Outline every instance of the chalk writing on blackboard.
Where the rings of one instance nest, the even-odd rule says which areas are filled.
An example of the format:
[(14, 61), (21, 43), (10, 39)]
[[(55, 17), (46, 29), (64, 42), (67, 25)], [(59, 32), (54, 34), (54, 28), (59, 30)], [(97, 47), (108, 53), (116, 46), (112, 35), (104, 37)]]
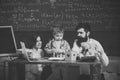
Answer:
[(118, 29), (120, 25), (120, 14), (119, 16), (120, 3), (119, 5), (117, 1), (108, 0), (110, 1), (96, 0), (72, 0), (74, 1), (68, 0), (0, 0), (1, 1), (0, 10), (0, 25), (11, 25), (13, 26), (15, 30), (37, 30), (39, 29), (44, 30), (48, 30), (53, 27), (52, 26), (56, 25), (60, 25), (64, 27), (67, 30), (73, 30), (79, 21), (80, 22), (86, 22), (91, 24), (92, 25), (92, 29), (94, 30), (99, 29), (97, 30), (112, 29)]

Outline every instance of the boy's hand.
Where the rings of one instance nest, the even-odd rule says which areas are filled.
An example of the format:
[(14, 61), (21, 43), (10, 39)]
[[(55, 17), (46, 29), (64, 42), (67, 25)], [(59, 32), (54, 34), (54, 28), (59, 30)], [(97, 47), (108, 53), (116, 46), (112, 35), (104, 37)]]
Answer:
[(57, 49), (52, 49), (52, 53), (57, 53)]
[(56, 49), (57, 52), (60, 53), (65, 53), (65, 50), (60, 49)]

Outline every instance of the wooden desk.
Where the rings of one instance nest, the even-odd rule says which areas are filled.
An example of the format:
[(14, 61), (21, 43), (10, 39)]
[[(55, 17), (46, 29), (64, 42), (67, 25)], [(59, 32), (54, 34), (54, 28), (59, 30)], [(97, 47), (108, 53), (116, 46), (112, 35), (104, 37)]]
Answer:
[(99, 80), (100, 79), (101, 69), (101, 64), (96, 62), (79, 62), (65, 61), (51, 61), (46, 59), (42, 59), (38, 61), (30, 61), (32, 62), (24, 61), (15, 61), (5, 62), (5, 65), (9, 65), (7, 67), (8, 71), (4, 72), (6, 73), (5, 80), (25, 80), (25, 64), (56, 64), (65, 65), (80, 66), (83, 64), (87, 64), (90, 65), (90, 72), (91, 80)]
[(18, 54), (15, 54), (13, 53), (14, 54), (10, 53), (12, 54), (5, 53), (4, 54), (0, 54), (0, 57), (18, 57)]

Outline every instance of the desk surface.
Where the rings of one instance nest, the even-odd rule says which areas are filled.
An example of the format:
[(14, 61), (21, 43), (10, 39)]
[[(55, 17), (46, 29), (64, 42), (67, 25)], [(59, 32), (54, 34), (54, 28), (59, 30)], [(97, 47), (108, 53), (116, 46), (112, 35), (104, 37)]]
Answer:
[[(11, 75), (12, 74), (18, 74), (16, 76), (19, 75), (21, 76), (18, 76), (16, 80), (18, 79), (19, 80), (26, 80), (24, 79), (25, 77), (25, 70), (26, 68), (29, 69), (24, 65), (29, 64), (60, 64), (60, 66), (63, 65), (71, 65), (69, 66), (65, 66), (64, 68), (68, 70), (69, 74), (71, 71), (69, 70), (73, 70), (72, 74), (72, 76), (74, 72), (76, 72), (76, 69), (79, 73), (78, 69), (80, 65), (81, 67), (80, 66), (80, 71), (81, 75), (85, 70), (85, 74), (87, 69), (87, 74), (90, 74), (91, 78), (95, 78), (93, 77), (95, 76), (92, 77), (93, 74), (95, 74), (99, 75), (101, 72), (101, 68), (97, 67), (99, 66), (94, 67), (94, 65), (99, 64), (99, 62), (83, 62), (69, 61), (53, 61), (46, 59), (42, 58), (42, 59), (37, 61), (33, 61), (29, 62), (29, 61), (22, 60), (8, 61), (8, 63), (4, 65), (9, 65), (5, 67), (8, 69), (11, 69), (7, 71), (9, 72), (5, 72), (8, 73), (8, 74), (12, 76), (9, 77), (13, 76), (13, 77), (16, 75)], [(90, 65), (91, 66), (81, 65), (84, 64)], [(8, 78), (6, 80), (10, 79), (8, 80), (14, 80), (12, 79)], [(74, 68), (73, 66), (79, 66), (76, 68), (77, 67)], [(75, 75), (75, 77), (77, 77), (76, 73)], [(70, 73), (69, 75), (71, 76)], [(6, 76), (8, 76), (7, 74)], [(94, 77), (96, 78), (96, 76)], [(69, 80), (68, 78), (67, 80)], [(92, 79), (94, 80), (96, 79), (94, 79)]]
[(31, 61), (10, 61), (10, 63), (17, 63), (30, 64), (72, 64), (76, 65), (85, 64), (91, 64), (89, 65), (94, 64), (100, 64), (100, 62), (84, 62), (70, 61), (64, 61), (66, 60), (60, 61), (53, 61), (46, 59), (42, 58), (41, 60), (33, 61), (35, 60)]
[(12, 54), (8, 53), (3, 53), (5, 54), (0, 54), (0, 57), (7, 57), (14, 56), (18, 56), (18, 54), (10, 53)]

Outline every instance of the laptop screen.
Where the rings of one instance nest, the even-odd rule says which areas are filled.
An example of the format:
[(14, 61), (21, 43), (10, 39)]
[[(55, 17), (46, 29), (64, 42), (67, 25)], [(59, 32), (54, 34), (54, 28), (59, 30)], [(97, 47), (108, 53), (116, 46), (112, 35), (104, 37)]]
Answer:
[(12, 26), (0, 26), (0, 54), (15, 54), (16, 52), (16, 48), (17, 50), (16, 45), (16, 44), (13, 31)]

